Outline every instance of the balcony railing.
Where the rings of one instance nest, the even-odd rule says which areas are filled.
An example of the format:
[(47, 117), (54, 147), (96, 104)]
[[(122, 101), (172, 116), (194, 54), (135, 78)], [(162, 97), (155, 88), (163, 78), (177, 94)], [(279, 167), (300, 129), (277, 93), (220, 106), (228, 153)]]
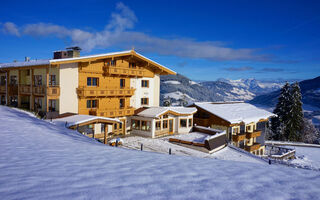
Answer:
[(140, 68), (135, 69), (122, 67), (112, 66), (107, 66), (103, 67), (104, 74), (120, 75), (133, 76), (137, 76), (141, 77), (144, 76), (144, 69), (138, 69)]
[(259, 130), (255, 130), (254, 132), (250, 133), (247, 132), (246, 134), (246, 138), (248, 139), (258, 137), (261, 135), (261, 131)]
[(0, 93), (6, 93), (6, 85), (0, 85)]
[(31, 93), (31, 86), (30, 85), (20, 84), (19, 87), (19, 93), (21, 94), (25, 94), (30, 95)]
[(59, 96), (60, 94), (60, 87), (58, 86), (51, 86), (47, 87), (47, 95), (50, 96)]
[(121, 88), (115, 89), (111, 89), (95, 88), (91, 88), (85, 87), (87, 88), (77, 88), (77, 93), (79, 97), (96, 97), (115, 96), (130, 96), (134, 95), (134, 93), (135, 89), (131, 88), (127, 88), (119, 89)]
[(45, 95), (46, 87), (44, 86), (33, 86), (32, 90), (33, 88), (33, 93), (34, 95), (43, 96)]
[(236, 135), (232, 135), (232, 138), (234, 142), (238, 142), (244, 140), (246, 136), (246, 134), (240, 134)]
[(258, 150), (260, 148), (261, 144), (259, 143), (254, 143), (254, 144), (249, 146), (247, 145), (245, 146), (245, 150), (250, 152), (253, 151)]
[(130, 115), (129, 116), (134, 114), (134, 108), (130, 107), (126, 107), (126, 108), (110, 110), (97, 110), (97, 115), (107, 117), (113, 117), (126, 116)]
[(10, 85), (8, 86), (9, 94), (10, 95), (18, 95), (18, 85)]

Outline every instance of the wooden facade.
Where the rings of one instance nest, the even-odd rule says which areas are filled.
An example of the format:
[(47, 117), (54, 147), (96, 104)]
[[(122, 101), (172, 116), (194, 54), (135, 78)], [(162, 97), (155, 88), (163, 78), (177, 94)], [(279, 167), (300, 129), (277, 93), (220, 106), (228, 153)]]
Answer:
[[(246, 123), (233, 123), (233, 124), (226, 120), (212, 113), (205, 110), (200, 107), (195, 105), (191, 105), (190, 107), (197, 107), (197, 112), (194, 116), (194, 123), (195, 125), (225, 130), (227, 134), (227, 138), (232, 144), (236, 146), (244, 149), (254, 154), (263, 155), (265, 150), (265, 147), (257, 142), (257, 137), (261, 137), (261, 130), (256, 129), (258, 121), (257, 123), (244, 124)], [(269, 119), (261, 119), (259, 122), (267, 121)]]

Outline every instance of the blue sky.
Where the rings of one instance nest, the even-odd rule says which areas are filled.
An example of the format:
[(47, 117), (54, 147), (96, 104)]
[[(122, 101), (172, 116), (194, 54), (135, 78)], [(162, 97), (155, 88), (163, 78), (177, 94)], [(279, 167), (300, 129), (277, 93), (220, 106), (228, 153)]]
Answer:
[(273, 79), (306, 79), (320, 76), (320, 1), (182, 1), (112, 1), (101, 1), (97, 0), (89, 1), (61, 1), (57, 0), (53, 2), (39, 1), (2, 1), (0, 9), (0, 62), (10, 62), (14, 60), (23, 60), (26, 55), (34, 59), (52, 58), (52, 51), (63, 49), (67, 46), (78, 45), (83, 48), (82, 55), (92, 54), (131, 49), (132, 48), (150, 58), (194, 80), (215, 80), (219, 78), (237, 79), (242, 78)]

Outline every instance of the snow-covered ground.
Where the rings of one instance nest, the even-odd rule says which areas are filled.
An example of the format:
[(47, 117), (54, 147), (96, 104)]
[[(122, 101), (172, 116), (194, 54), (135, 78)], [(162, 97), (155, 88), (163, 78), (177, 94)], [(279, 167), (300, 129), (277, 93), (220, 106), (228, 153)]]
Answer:
[(245, 162), (226, 161), (215, 159), (207, 159), (183, 156), (167, 155), (150, 152), (143, 152), (106, 146), (71, 130), (37, 119), (25, 113), (0, 105), (0, 199), (86, 199), (318, 199), (320, 194), (320, 176), (319, 172), (292, 168), (275, 165), (269, 165)]
[[(175, 144), (168, 141), (171, 136), (166, 137), (162, 138), (154, 138), (156, 139), (142, 137), (138, 136), (132, 136), (123, 138), (123, 147), (125, 148), (141, 150), (141, 144), (143, 144), (143, 150), (148, 151), (161, 153), (168, 154), (170, 148), (173, 155), (188, 156), (203, 158), (211, 158), (216, 159), (236, 161), (256, 163), (263, 164), (267, 164), (260, 160), (241, 153), (235, 150), (228, 147), (214, 153), (210, 154), (203, 152), (190, 148)], [(189, 137), (186, 134), (185, 137)]]
[[(310, 147), (300, 147), (296, 146), (294, 148), (296, 151), (297, 160), (296, 158), (290, 162), (295, 163), (320, 169), (320, 148)], [(289, 148), (293, 148), (292, 146), (288, 146)]]
[(168, 84), (172, 84), (176, 85), (181, 84), (181, 82), (172, 80), (173, 81), (165, 81), (162, 83)]

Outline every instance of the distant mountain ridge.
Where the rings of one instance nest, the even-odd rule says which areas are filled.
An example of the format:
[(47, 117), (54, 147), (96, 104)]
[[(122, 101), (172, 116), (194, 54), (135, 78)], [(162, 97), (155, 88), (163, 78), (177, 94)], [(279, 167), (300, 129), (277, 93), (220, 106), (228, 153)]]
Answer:
[[(320, 108), (320, 76), (313, 79), (306, 80), (299, 82), (299, 85), (301, 89), (303, 103), (306, 104)], [(280, 93), (280, 89), (272, 92), (262, 95), (256, 97), (250, 101), (249, 102), (253, 104), (257, 104), (272, 107), (276, 105), (278, 97)]]
[(253, 99), (257, 95), (264, 94), (278, 89), (282, 87), (283, 82), (265, 82), (259, 81), (255, 79), (241, 79), (237, 80), (219, 79), (216, 81), (207, 81), (197, 82), (193, 81), (186, 77), (180, 74), (175, 75), (161, 76), (161, 81), (160, 98), (162, 103), (166, 99), (170, 99), (173, 105), (179, 105), (180, 100), (183, 99), (189, 102), (200, 101), (235, 101), (242, 100), (247, 101)]

